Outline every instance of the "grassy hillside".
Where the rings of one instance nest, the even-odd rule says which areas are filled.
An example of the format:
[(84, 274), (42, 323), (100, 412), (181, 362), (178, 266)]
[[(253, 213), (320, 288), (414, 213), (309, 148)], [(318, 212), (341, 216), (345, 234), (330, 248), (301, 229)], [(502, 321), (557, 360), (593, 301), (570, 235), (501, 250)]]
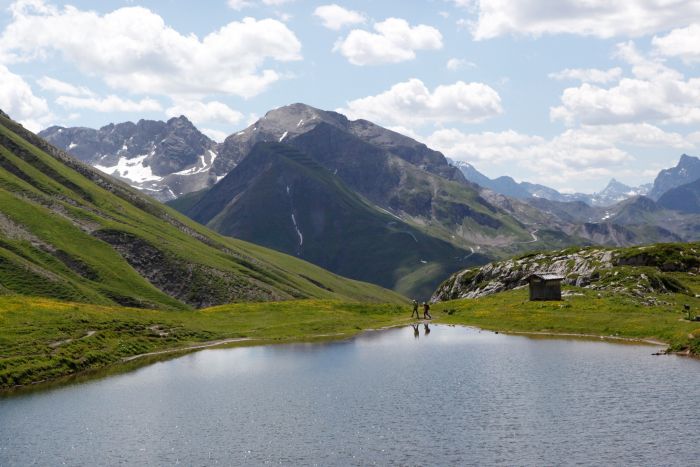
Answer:
[(303, 261), (240, 241), (219, 235), (66, 155), (4, 116), (0, 115), (0, 294), (17, 294), (48, 297), (104, 305), (121, 305), (152, 308), (183, 309), (240, 301), (311, 298), (395, 302), (403, 300), (401, 296), (375, 286), (345, 279)]

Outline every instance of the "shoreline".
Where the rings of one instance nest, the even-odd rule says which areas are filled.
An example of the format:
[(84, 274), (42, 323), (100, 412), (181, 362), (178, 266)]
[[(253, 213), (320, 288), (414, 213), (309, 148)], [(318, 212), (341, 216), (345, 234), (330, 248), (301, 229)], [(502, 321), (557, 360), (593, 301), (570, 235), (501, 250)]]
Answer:
[[(568, 339), (602, 340), (612, 344), (618, 343), (635, 343), (658, 347), (666, 347), (666, 350), (655, 355), (674, 355), (698, 358), (687, 351), (679, 352), (668, 352), (669, 343), (649, 338), (638, 338), (580, 333), (566, 333), (535, 331), (507, 331), (490, 329), (468, 324), (442, 322), (438, 320), (428, 320), (422, 319), (417, 321), (410, 321), (374, 328), (362, 329), (352, 333), (338, 333), (313, 335), (281, 341), (277, 340), (260, 338), (231, 338), (199, 343), (183, 347), (167, 349), (125, 357), (117, 362), (102, 367), (22, 385), (17, 385), (5, 390), (0, 390), (0, 397), (10, 396), (14, 393), (20, 394), (26, 391), (48, 389), (41, 386), (61, 385), (64, 378), (66, 386), (71, 383), (73, 379), (85, 377), (89, 380), (94, 373), (94, 380), (109, 374), (102, 375), (98, 373), (113, 370), (118, 374), (121, 366), (126, 364), (135, 363), (139, 360), (155, 357), (152, 361), (146, 362), (143, 366), (172, 358), (176, 358), (182, 354), (191, 353), (201, 350), (230, 347), (236, 347), (236, 344), (252, 344), (253, 346), (280, 345), (299, 343), (327, 343), (336, 340), (352, 339), (366, 333), (377, 332), (409, 326), (413, 324), (433, 324), (437, 326), (457, 326), (508, 335), (531, 337), (546, 337)], [(126, 373), (134, 369), (125, 369)]]

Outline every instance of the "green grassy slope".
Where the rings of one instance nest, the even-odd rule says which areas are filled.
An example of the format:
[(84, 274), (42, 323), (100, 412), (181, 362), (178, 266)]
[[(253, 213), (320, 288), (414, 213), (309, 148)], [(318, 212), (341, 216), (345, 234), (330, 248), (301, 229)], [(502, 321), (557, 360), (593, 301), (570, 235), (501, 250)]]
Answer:
[(282, 300), (296, 298), (312, 298), (401, 302), (403, 297), (375, 286), (345, 279), (308, 263), (237, 240), (221, 236), (66, 155), (4, 116), (0, 115), (0, 294), (34, 295), (107, 305), (119, 304), (142, 307), (180, 309), (244, 300)]

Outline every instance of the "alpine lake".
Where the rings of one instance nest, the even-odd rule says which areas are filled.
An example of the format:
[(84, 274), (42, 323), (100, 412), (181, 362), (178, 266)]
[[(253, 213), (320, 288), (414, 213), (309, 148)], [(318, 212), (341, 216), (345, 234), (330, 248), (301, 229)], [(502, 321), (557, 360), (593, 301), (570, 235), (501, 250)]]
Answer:
[(374, 465), (700, 465), (698, 404), (700, 400), (700, 361), (676, 356), (651, 356), (659, 348), (649, 345), (583, 340), (505, 335), (471, 328), (420, 324), (416, 330), (412, 326), (365, 333), (355, 338), (337, 342), (209, 349), (141, 367), (134, 371), (0, 398), (0, 466), (23, 465)]

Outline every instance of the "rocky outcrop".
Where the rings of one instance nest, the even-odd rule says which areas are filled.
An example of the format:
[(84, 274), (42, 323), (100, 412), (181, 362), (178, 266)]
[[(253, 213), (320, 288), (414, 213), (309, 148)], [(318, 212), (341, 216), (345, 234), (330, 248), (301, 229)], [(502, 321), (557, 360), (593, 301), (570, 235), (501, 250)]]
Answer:
[(439, 286), (430, 300), (435, 302), (465, 298), (477, 298), (525, 286), (527, 277), (536, 272), (550, 272), (564, 277), (563, 284), (600, 290), (609, 290), (638, 297), (645, 297), (649, 294), (674, 292), (687, 293), (687, 289), (671, 276), (664, 274), (669, 271), (696, 271), (700, 264), (700, 255), (687, 252), (695, 249), (673, 245), (658, 245), (650, 247), (642, 247), (626, 250), (616, 250), (597, 248), (574, 250), (569, 249), (546, 253), (533, 254), (504, 261), (490, 263), (481, 267), (467, 269), (454, 274)]
[[(197, 308), (208, 307), (238, 301), (270, 301), (285, 298), (253, 279), (245, 278), (218, 270), (212, 267), (193, 263), (165, 252), (154, 245), (128, 232), (111, 229), (104, 229), (93, 232), (94, 236), (111, 245), (128, 263), (154, 286), (168, 295)], [(129, 302), (128, 306), (135, 306)]]

